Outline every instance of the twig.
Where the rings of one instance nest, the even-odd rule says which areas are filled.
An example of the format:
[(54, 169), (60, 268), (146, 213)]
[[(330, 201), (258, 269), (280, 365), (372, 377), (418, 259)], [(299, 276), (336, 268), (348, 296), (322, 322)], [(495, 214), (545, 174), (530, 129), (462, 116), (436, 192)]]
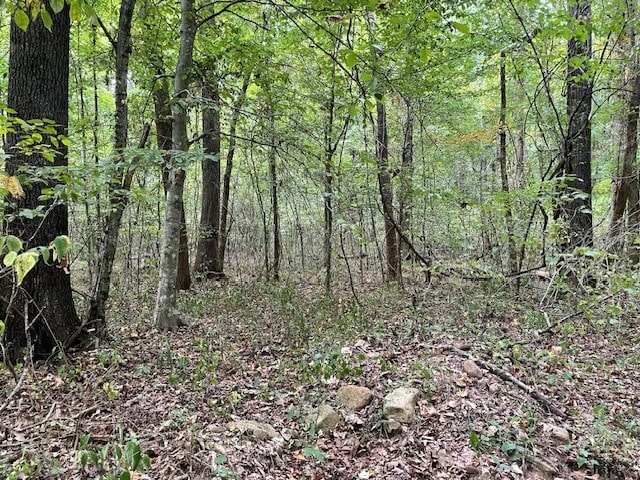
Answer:
[(0, 407), (0, 413), (2, 413), (8, 406), (11, 402), (13, 398), (18, 392), (22, 390), (22, 386), (28, 370), (25, 365), (21, 374), (13, 390), (7, 397), (4, 403)]
[(511, 382), (512, 383), (530, 395), (535, 400), (546, 408), (550, 412), (561, 417), (566, 417), (566, 413), (551, 404), (551, 400), (516, 378), (505, 370), (498, 367), (490, 363), (476, 358), (473, 355), (448, 344), (444, 348), (459, 355), (467, 358), (486, 370), (505, 381)]

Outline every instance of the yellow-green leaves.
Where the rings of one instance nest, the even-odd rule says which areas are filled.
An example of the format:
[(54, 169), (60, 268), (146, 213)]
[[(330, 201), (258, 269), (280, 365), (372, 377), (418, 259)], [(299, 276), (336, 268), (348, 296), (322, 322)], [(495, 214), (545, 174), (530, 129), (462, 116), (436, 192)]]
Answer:
[(28, 14), (23, 10), (19, 8), (15, 10), (14, 16), (14, 20), (16, 24), (21, 30), (26, 31), (29, 25), (30, 21)]
[(71, 242), (68, 236), (65, 235), (57, 236), (49, 246), (50, 249), (53, 249), (53, 260), (56, 261), (56, 260), (61, 261), (67, 256), (71, 249)]
[(38, 262), (39, 256), (37, 252), (30, 250), (17, 256), (15, 260), (13, 265), (16, 272), (16, 276), (17, 284), (20, 285), (29, 271), (33, 269)]
[(53, 11), (57, 14), (59, 13), (63, 10), (64, 6), (64, 0), (49, 0), (49, 3)]

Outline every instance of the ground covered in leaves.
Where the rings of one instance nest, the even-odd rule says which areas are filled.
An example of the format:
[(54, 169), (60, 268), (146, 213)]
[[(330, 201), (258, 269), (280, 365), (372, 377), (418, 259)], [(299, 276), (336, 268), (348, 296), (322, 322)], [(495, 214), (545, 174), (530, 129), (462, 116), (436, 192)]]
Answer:
[[(6, 367), (0, 373), (0, 478), (276, 479), (566, 478), (640, 478), (640, 324), (636, 301), (623, 290), (614, 295), (601, 292), (550, 298), (547, 284), (526, 285), (517, 299), (505, 283), (444, 278), (432, 285), (407, 285), (404, 290), (372, 284), (357, 285), (357, 299), (346, 289), (326, 298), (318, 286), (299, 283), (202, 283), (180, 297), (181, 307), (191, 326), (171, 333), (157, 333), (150, 325), (153, 290), (124, 288), (112, 308), (111, 341), (95, 349), (16, 368), (19, 385)], [(390, 434), (381, 408), (384, 395), (403, 385), (420, 390), (415, 421)], [(346, 384), (365, 386), (374, 392), (374, 400), (357, 414), (336, 403), (337, 388)], [(309, 413), (326, 403), (342, 414), (342, 422), (331, 432), (316, 431)], [(236, 420), (253, 420), (271, 425), (278, 436), (264, 439), (228, 426)], [(478, 360), (483, 376), (475, 378), (463, 369), (464, 360)]]

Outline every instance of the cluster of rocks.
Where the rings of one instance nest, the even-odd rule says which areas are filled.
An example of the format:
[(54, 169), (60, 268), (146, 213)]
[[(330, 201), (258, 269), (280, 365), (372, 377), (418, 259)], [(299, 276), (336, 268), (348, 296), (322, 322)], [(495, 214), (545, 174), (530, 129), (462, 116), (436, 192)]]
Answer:
[[(402, 425), (411, 424), (416, 418), (416, 407), (419, 395), (419, 390), (415, 388), (401, 387), (390, 392), (383, 398), (383, 405), (384, 427), (389, 434), (393, 434), (402, 430)], [(369, 405), (375, 396), (369, 388), (355, 385), (345, 385), (340, 388), (336, 395), (336, 400), (339, 405), (354, 413), (359, 412)], [(312, 427), (318, 432), (329, 433), (337, 426), (344, 421), (344, 417), (333, 407), (328, 404), (322, 404), (307, 416), (307, 427)], [(278, 437), (278, 432), (269, 424), (248, 420), (239, 420), (228, 423), (227, 430), (247, 434), (255, 438), (265, 440)]]

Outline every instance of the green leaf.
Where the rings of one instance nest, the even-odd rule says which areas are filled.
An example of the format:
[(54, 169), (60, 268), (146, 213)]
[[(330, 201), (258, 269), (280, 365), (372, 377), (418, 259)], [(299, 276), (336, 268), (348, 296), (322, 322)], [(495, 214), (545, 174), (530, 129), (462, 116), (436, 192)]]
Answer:
[(34, 267), (37, 264), (39, 256), (37, 252), (31, 251), (27, 251), (17, 256), (14, 263), (14, 267), (16, 271), (17, 277), (17, 284), (20, 285), (25, 277)]
[(313, 457), (317, 459), (317, 460), (321, 462), (326, 460), (326, 454), (320, 450), (317, 446), (313, 445), (312, 446), (308, 446), (303, 449), (303, 454), (307, 457)]
[(26, 12), (20, 9), (16, 9), (14, 16), (14, 20), (16, 24), (21, 30), (26, 31), (29, 25), (30, 21), (29, 17)]
[(7, 267), (11, 266), (14, 262), (18, 254), (14, 251), (10, 251), (3, 259), (3, 264)]
[(4, 236), (0, 236), (0, 253), (1, 253), (4, 247), (6, 241), (6, 237)]
[(358, 62), (358, 58), (356, 54), (352, 51), (348, 51), (345, 56), (345, 64), (347, 68), (353, 68)]
[(121, 480), (131, 480), (131, 475), (129, 471), (125, 471), (123, 472), (122, 472), (119, 478)]
[(19, 238), (12, 235), (8, 235), (6, 238), (6, 242), (9, 252), (17, 252), (22, 249), (22, 242)]
[(82, 1), (80, 0), (72, 0), (70, 3), (70, 13), (69, 13), (71, 21), (74, 22), (80, 21), (82, 18)]
[(48, 247), (54, 249), (54, 253), (53, 260), (59, 260), (65, 257), (70, 251), (72, 247), (69, 237), (65, 235), (62, 235), (55, 238)]
[(451, 21), (451, 24), (455, 29), (464, 34), (469, 34), (471, 33), (470, 29), (468, 25), (453, 21)]
[(49, 13), (43, 5), (43, 7), (40, 12), (42, 19), (42, 21), (47, 30), (52, 31), (53, 21)]
[(64, 6), (64, 0), (50, 0), (49, 3), (53, 11), (57, 14), (61, 12), (63, 10)]
[(0, 321), (0, 335), (2, 335), (4, 333), (5, 329), (5, 325), (3, 321)]

